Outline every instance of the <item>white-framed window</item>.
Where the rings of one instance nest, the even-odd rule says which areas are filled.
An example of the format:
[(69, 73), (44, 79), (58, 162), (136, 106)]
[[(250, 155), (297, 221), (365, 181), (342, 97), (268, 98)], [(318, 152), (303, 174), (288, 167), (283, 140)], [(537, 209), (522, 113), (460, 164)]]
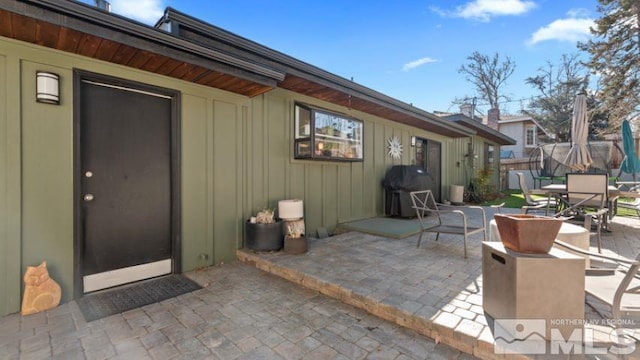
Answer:
[(537, 142), (537, 129), (536, 125), (526, 125), (525, 130), (525, 147), (535, 147)]

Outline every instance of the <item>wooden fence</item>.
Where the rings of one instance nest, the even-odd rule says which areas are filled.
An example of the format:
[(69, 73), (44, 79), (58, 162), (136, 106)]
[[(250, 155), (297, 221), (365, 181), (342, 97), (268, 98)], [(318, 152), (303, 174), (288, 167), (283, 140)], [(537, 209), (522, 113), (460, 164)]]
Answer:
[(529, 164), (530, 164), (529, 158), (519, 158), (515, 159), (500, 159), (500, 190), (508, 189), (508, 172), (511, 170), (521, 170), (524, 172), (529, 172), (530, 170)]

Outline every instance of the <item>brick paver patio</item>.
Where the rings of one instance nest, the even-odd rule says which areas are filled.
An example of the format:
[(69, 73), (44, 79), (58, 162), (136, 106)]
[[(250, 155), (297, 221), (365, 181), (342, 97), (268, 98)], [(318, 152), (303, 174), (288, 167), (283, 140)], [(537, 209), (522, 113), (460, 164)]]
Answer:
[[(435, 234), (425, 234), (421, 247), (416, 249), (417, 235), (400, 240), (353, 232), (321, 240), (311, 239), (310, 250), (305, 256), (294, 256), (281, 253), (255, 253), (242, 250), (238, 251), (239, 258), (259, 268), (367, 311), (372, 314), (412, 329), (419, 333), (447, 344), (463, 352), (483, 358), (501, 358), (494, 353), (494, 339), (482, 307), (482, 293), (481, 234), (474, 235), (468, 245), (468, 259), (463, 258), (462, 240), (460, 236), (441, 234), (439, 242), (433, 241)], [(640, 251), (640, 221), (636, 218), (616, 217), (612, 222), (612, 232), (603, 236), (603, 245), (606, 249), (634, 259)], [(609, 341), (610, 327), (592, 326), (598, 341)], [(586, 319), (601, 320), (600, 316), (586, 305)], [(634, 354), (640, 359), (640, 345)], [(481, 219), (471, 219), (472, 223), (478, 224)], [(487, 209), (488, 216), (492, 216), (493, 209)]]
[(176, 298), (92, 322), (86, 323), (75, 302), (66, 303), (53, 310), (25, 317), (15, 314), (0, 318), (0, 359), (252, 359), (470, 359), (470, 356), (368, 313), (244, 264), (234, 263), (187, 274), (206, 288)]
[[(442, 236), (438, 244), (429, 238), (419, 249), (415, 248), (416, 236), (398, 240), (352, 232), (320, 240), (312, 240), (308, 254), (295, 256), (278, 253), (238, 252), (240, 259), (256, 267), (240, 263), (208, 268), (186, 274), (205, 287), (201, 290), (159, 303), (89, 323), (85, 322), (76, 304), (72, 301), (47, 312), (23, 317), (18, 314), (0, 317), (0, 359), (108, 359), (361, 359), (472, 359), (474, 355), (483, 358), (503, 358), (493, 353), (493, 338), (482, 310), (482, 286), (480, 244), (481, 236), (474, 236), (469, 243), (469, 259), (462, 259), (461, 239)], [(640, 221), (636, 218), (615, 217), (611, 232), (603, 237), (603, 244), (607, 249), (629, 257), (640, 253)], [(587, 306), (587, 319), (599, 319), (598, 315)], [(539, 357), (596, 359), (592, 356)], [(635, 353), (625, 358), (640, 359), (640, 345)], [(599, 359), (617, 358), (611, 355), (598, 355)], [(522, 355), (509, 358), (528, 358)]]

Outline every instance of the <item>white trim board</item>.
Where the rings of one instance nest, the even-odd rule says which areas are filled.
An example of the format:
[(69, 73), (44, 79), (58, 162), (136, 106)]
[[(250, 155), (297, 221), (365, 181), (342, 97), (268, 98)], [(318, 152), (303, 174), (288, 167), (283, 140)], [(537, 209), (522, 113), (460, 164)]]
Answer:
[(172, 263), (172, 259), (167, 259), (160, 261), (123, 268), (95, 274), (89, 275), (83, 277), (84, 293), (96, 291), (120, 285), (171, 273)]

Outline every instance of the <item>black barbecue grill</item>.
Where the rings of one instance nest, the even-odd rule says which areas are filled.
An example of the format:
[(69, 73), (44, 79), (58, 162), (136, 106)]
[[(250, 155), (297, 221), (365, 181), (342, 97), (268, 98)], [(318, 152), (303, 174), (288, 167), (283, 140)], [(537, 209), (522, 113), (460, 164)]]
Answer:
[(385, 190), (385, 212), (388, 216), (411, 217), (415, 216), (415, 210), (413, 208), (409, 192), (424, 190), (434, 190), (435, 181), (432, 175), (421, 166), (409, 165), (395, 165), (388, 170), (383, 181), (382, 185)]

